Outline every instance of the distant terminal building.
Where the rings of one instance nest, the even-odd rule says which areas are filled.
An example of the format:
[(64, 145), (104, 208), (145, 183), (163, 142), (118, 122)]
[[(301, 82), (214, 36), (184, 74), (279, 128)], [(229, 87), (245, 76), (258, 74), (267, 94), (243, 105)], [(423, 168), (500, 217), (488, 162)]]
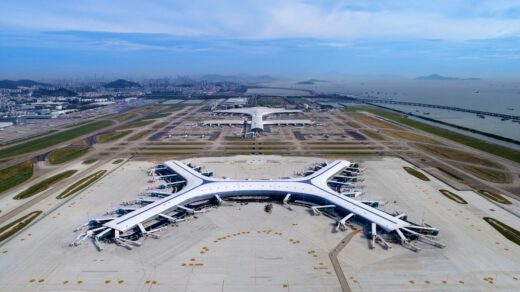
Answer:
[(264, 119), (269, 115), (282, 114), (302, 114), (302, 110), (290, 110), (278, 108), (258, 107), (251, 107), (249, 108), (239, 108), (224, 110), (217, 110), (213, 113), (221, 114), (240, 115), (247, 116), (249, 119), (225, 120), (207, 120), (202, 122), (202, 126), (225, 125), (240, 125), (246, 123), (249, 127), (249, 132), (259, 132), (264, 131), (264, 125), (292, 125), (296, 126), (311, 125), (315, 123), (310, 120), (301, 120), (297, 119), (281, 120)]
[(219, 107), (222, 109), (239, 108), (241, 108), (247, 106), (248, 102), (248, 98), (246, 97), (236, 97), (234, 98), (229, 98), (222, 102)]

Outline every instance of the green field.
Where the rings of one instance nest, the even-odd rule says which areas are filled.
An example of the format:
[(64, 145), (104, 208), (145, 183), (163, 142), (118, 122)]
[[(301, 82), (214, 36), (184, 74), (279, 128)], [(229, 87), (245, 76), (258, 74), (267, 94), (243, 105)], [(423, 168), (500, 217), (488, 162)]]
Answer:
[(107, 171), (105, 170), (100, 170), (76, 182), (70, 186), (59, 195), (55, 198), (59, 199), (63, 199), (87, 187), (103, 176)]
[(134, 141), (140, 139), (145, 136), (153, 132), (153, 130), (146, 130), (139, 132), (133, 135), (128, 138), (129, 141)]
[(169, 116), (170, 114), (171, 116), (171, 112), (158, 112), (160, 113), (155, 113), (149, 114), (140, 119), (141, 120), (153, 120)]
[(176, 145), (183, 145), (187, 146), (196, 145), (205, 145), (209, 143), (203, 142), (186, 142), (180, 141), (178, 142), (149, 142), (145, 144), (148, 145), (153, 146), (157, 145), (161, 146)]
[(15, 200), (25, 199), (35, 195), (41, 192), (46, 190), (56, 183), (71, 176), (77, 172), (77, 170), (68, 170), (50, 177), (26, 189), (14, 197)]
[(475, 175), (476, 176), (488, 181), (496, 183), (507, 183), (508, 179), (506, 174), (505, 172), (492, 169), (474, 166), (465, 166), (464, 168), (469, 172)]
[(366, 129), (362, 130), (360, 130), (361, 133), (375, 140), (378, 140), (381, 141), (386, 139), (380, 134), (374, 131)]
[(123, 159), (118, 159), (114, 161), (113, 160), (112, 164), (119, 164), (125, 160)]
[(82, 145), (72, 145), (61, 148), (57, 149), (49, 153), (47, 159), (49, 163), (54, 165), (64, 163), (77, 158), (85, 154), (89, 151), (89, 147)]
[(363, 110), (386, 118), (405, 125), (434, 134), (439, 136), (459, 143), (476, 149), (502, 157), (516, 162), (520, 162), (520, 151), (515, 150), (465, 135), (454, 132), (449, 130), (419, 122), (411, 119), (406, 118), (401, 114), (382, 109), (370, 107), (357, 107), (349, 109), (349, 111)]
[[(200, 154), (200, 153), (193, 150), (185, 149), (187, 150), (180, 150), (172, 152), (136, 152), (133, 154), (144, 156), (167, 156), (186, 155), (193, 155)], [(243, 153), (239, 153), (242, 154), (250, 154), (249, 152), (245, 152)]]
[[(26, 136), (21, 138), (11, 140), (1, 143), (0, 142), (0, 146), (5, 146), (14, 144), (22, 142), (27, 141), (34, 139), (38, 137), (44, 136), (58, 131), (56, 130), (52, 130), (33, 135)], [(70, 127), (76, 125), (69, 125)]]
[[(307, 146), (302, 148), (305, 150), (312, 150), (321, 151), (334, 150), (338, 150), (342, 151), (345, 150), (349, 151), (364, 150), (368, 151), (369, 150), (383, 150), (383, 147), (367, 146), (352, 146), (348, 147), (338, 146), (328, 146), (322, 145), (324, 146)], [(292, 147), (284, 147), (280, 146), (279, 149), (289, 149)], [(260, 146), (256, 148), (265, 148)], [(229, 146), (225, 148), (233, 148)], [(269, 147), (264, 147), (267, 148)], [(270, 147), (273, 148), (275, 147)]]
[(497, 194), (484, 190), (479, 190), (478, 192), (482, 195), (490, 199), (499, 203), (507, 205), (511, 205), (512, 203), (512, 202), (508, 200), (503, 196), (499, 194)]
[(67, 141), (102, 129), (112, 125), (113, 122), (108, 120), (102, 120), (87, 124), (67, 130), (39, 138), (13, 146), (0, 150), (0, 158), (17, 155), (23, 154), (39, 150), (62, 143)]
[(442, 158), (460, 161), (463, 162), (475, 164), (480, 164), (485, 166), (494, 167), (500, 168), (500, 165), (497, 164), (490, 160), (482, 158), (476, 155), (450, 148), (433, 145), (415, 143), (414, 146)]
[(110, 142), (115, 141), (131, 133), (133, 131), (131, 130), (127, 130), (125, 131), (112, 131), (100, 134), (97, 136), (96, 137), (96, 141), (99, 143), (106, 143)]
[(160, 122), (158, 123), (153, 125), (152, 128), (153, 129), (159, 129), (164, 127), (170, 123), (168, 122)]
[(149, 125), (155, 122), (154, 120), (141, 120), (133, 122), (117, 127), (117, 129), (129, 129), (133, 128), (142, 127)]
[(419, 171), (409, 167), (403, 167), (405, 171), (409, 173), (409, 174), (414, 176), (424, 181), (430, 181), (430, 180), (426, 175)]
[(0, 242), (1, 242), (8, 238), (16, 233), (21, 230), (30, 223), (43, 212), (41, 211), (34, 211), (4, 226), (0, 227)]
[(91, 164), (92, 164), (98, 161), (96, 160), (98, 159), (88, 159), (84, 161), (83, 160), (82, 164), (88, 164), (86, 165)]
[[(307, 145), (343, 145), (347, 146), (356, 145), (373, 145), (376, 143), (370, 142), (350, 142), (344, 141), (346, 142), (324, 141), (303, 141), (302, 144)], [(291, 143), (281, 142), (279, 142), (283, 144), (287, 144), (291, 145)], [(232, 143), (231, 145), (234, 144), (236, 143)]]
[(517, 230), (512, 227), (507, 225), (503, 223), (502, 222), (490, 217), (484, 217), (483, 219), (505, 237), (518, 245), (520, 245), (520, 231)]
[(115, 116), (114, 119), (121, 122), (124, 121), (131, 119), (137, 116), (135, 113), (128, 112), (120, 115)]
[(442, 189), (440, 190), (439, 190), (443, 195), (452, 200), (460, 204), (467, 204), (467, 200), (466, 202), (463, 198), (452, 192), (447, 190)]
[(32, 177), (34, 168), (32, 159), (21, 163), (1, 170), (0, 171), (0, 193), (18, 185), (26, 181)]

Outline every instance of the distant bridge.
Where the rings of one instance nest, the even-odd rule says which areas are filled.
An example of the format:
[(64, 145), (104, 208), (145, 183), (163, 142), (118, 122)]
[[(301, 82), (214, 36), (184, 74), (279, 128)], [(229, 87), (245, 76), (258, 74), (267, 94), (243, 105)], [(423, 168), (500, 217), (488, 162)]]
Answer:
[(420, 107), (433, 108), (448, 110), (463, 112), (471, 113), (479, 115), (491, 116), (505, 119), (520, 120), (520, 116), (496, 113), (476, 110), (460, 108), (458, 107), (438, 105), (429, 104), (413, 102), (408, 102), (389, 100), (380, 100), (370, 99), (356, 98), (355, 101), (370, 104), (378, 103), (391, 104)]

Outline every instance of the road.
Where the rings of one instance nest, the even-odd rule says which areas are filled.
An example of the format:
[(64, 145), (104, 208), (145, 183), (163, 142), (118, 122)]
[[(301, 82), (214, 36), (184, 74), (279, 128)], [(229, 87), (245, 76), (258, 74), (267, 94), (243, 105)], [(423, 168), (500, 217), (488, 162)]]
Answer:
[(338, 255), (354, 236), (360, 232), (360, 230), (355, 230), (357, 231), (352, 231), (341, 241), (338, 244), (329, 254), (330, 259), (336, 274), (340, 283), (341, 289), (344, 292), (350, 292), (351, 290), (347, 280), (337, 257)]

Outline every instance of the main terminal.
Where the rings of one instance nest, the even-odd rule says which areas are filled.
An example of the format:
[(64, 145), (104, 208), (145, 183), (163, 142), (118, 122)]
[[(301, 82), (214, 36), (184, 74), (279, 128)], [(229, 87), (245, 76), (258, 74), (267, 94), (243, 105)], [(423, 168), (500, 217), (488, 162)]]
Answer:
[(343, 160), (320, 163), (304, 172), (304, 176), (296, 178), (265, 180), (241, 180), (212, 177), (212, 172), (202, 171), (202, 167), (171, 160), (158, 165), (148, 172), (152, 177), (162, 181), (155, 190), (148, 191), (147, 195), (131, 202), (126, 202), (124, 207), (112, 212), (112, 216), (90, 220), (84, 226), (89, 230), (79, 233), (71, 244), (72, 246), (80, 244), (85, 238), (90, 237), (94, 240), (96, 246), (101, 250), (100, 241), (112, 242), (131, 249), (134, 246), (139, 246), (138, 238), (146, 236), (157, 237), (157, 233), (170, 224), (175, 224), (194, 214), (202, 212), (210, 205), (220, 205), (229, 201), (260, 198), (278, 202), (291, 211), (291, 204), (307, 205), (315, 216), (325, 212), (337, 220), (337, 230), (347, 229), (347, 221), (351, 220), (369, 226), (367, 233), (372, 248), (376, 242), (389, 249), (390, 245), (384, 237), (416, 251), (420, 250), (410, 242), (417, 239), (438, 247), (444, 247), (444, 244), (435, 241), (434, 237), (438, 235), (439, 230), (426, 224), (420, 225), (407, 221), (405, 213), (391, 214), (378, 210), (378, 201), (360, 201), (355, 199), (357, 192), (353, 188), (363, 171), (358, 164)]

